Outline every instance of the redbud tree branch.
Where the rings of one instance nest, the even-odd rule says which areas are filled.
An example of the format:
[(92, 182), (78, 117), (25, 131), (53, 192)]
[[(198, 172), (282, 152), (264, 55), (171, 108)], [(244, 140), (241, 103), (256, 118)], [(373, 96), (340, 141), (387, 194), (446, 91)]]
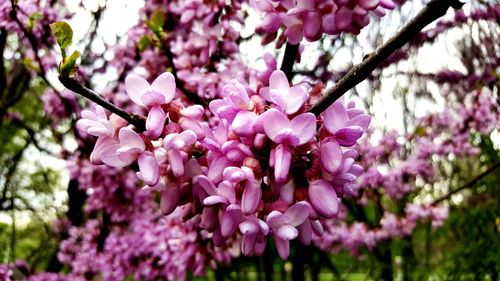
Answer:
[(285, 51), (280, 70), (284, 72), (288, 80), (291, 82), (294, 73), (293, 72), (293, 65), (295, 61), (296, 56), (299, 49), (299, 44), (293, 45), (289, 43), (287, 43), (285, 49)]
[(451, 191), (447, 194), (433, 201), (432, 205), (435, 205), (440, 203), (445, 200), (449, 199), (453, 195), (467, 188), (471, 187), (477, 183), (486, 176), (490, 174), (499, 168), (500, 168), (500, 162), (497, 162), (497, 163), (493, 165), (485, 171), (474, 178), (465, 184), (458, 188)]
[(140, 115), (132, 114), (127, 112), (108, 101), (92, 90), (82, 85), (74, 78), (67, 77), (60, 75), (59, 78), (60, 82), (68, 89), (80, 95), (101, 106), (111, 112), (119, 116), (140, 130), (145, 130), (145, 117)]
[(353, 88), (358, 84), (366, 79), (374, 69), (394, 52), (403, 46), (415, 36), (426, 26), (447, 13), (448, 8), (452, 7), (458, 9), (463, 5), (458, 0), (430, 0), (423, 9), (396, 34), (385, 43), (372, 53), (359, 64), (353, 67), (334, 87), (327, 90), (325, 94), (309, 111), (317, 116), (329, 107), (333, 103), (349, 90)]

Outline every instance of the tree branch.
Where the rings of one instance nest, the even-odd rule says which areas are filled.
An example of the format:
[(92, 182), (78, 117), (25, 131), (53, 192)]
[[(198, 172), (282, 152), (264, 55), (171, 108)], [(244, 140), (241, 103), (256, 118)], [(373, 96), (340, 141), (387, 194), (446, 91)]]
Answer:
[(92, 90), (82, 85), (74, 78), (65, 77), (60, 75), (59, 80), (65, 87), (99, 105), (113, 113), (119, 116), (140, 130), (145, 130), (145, 117), (143, 116), (129, 113), (118, 107), (112, 103), (106, 100)]
[(458, 188), (449, 192), (449, 193), (435, 200), (432, 204), (433, 205), (439, 204), (441, 202), (448, 199), (453, 195), (461, 191), (474, 185), (478, 182), (483, 178), (494, 171), (498, 168), (500, 167), (500, 162), (498, 162), (492, 166), (482, 173), (478, 175), (474, 178), (465, 184)]
[(297, 53), (299, 49), (299, 44), (293, 45), (289, 43), (287, 43), (285, 49), (285, 51), (280, 70), (284, 72), (289, 81), (291, 81), (294, 75), (293, 71), (293, 67)]
[(2, 98), (7, 85), (6, 81), (6, 75), (5, 68), (4, 59), (3, 55), (6, 44), (7, 38), (7, 33), (6, 29), (2, 28), (1, 30), (0, 28), (0, 101)]
[(394, 52), (406, 44), (426, 26), (435, 20), (443, 16), (450, 7), (456, 8), (460, 8), (462, 4), (457, 0), (431, 0), (424, 8), (393, 37), (366, 58), (359, 64), (353, 67), (334, 87), (329, 89), (321, 99), (309, 111), (317, 116), (349, 90), (367, 78), (374, 69)]
[(177, 71), (174, 62), (174, 56), (170, 49), (166, 44), (167, 44), (165, 36), (161, 32), (159, 33), (154, 30), (152, 30), (155, 35), (160, 43), (160, 48), (167, 58), (169, 63), (171, 67), (171, 72), (174, 77), (176, 81), (176, 86), (189, 100), (195, 104), (199, 104), (205, 106), (205, 101), (199, 96), (195, 93), (191, 92), (185, 88), (185, 82), (178, 78)]

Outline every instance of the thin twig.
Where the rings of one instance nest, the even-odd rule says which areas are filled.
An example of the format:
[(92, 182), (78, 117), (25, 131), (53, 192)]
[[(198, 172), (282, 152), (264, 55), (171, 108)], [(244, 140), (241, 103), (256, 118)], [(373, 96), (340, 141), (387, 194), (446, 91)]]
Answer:
[(374, 69), (394, 52), (406, 44), (426, 26), (435, 20), (443, 16), (450, 7), (459, 8), (462, 4), (457, 0), (431, 0), (421, 11), (394, 36), (381, 46), (374, 52), (366, 57), (361, 63), (353, 67), (334, 87), (329, 89), (322, 98), (309, 110), (317, 116), (349, 90), (367, 78)]
[(118, 107), (112, 103), (106, 100), (92, 90), (80, 84), (76, 79), (62, 76), (59, 76), (59, 80), (65, 87), (99, 105), (122, 118), (139, 129), (140, 130), (145, 130), (145, 117), (143, 116), (129, 113)]
[(447, 194), (435, 200), (432, 204), (433, 205), (439, 204), (441, 202), (448, 199), (453, 195), (461, 191), (474, 185), (478, 182), (483, 178), (491, 173), (500, 167), (500, 161), (492, 166), (482, 173), (478, 175), (474, 178), (465, 184), (458, 188), (451, 191)]

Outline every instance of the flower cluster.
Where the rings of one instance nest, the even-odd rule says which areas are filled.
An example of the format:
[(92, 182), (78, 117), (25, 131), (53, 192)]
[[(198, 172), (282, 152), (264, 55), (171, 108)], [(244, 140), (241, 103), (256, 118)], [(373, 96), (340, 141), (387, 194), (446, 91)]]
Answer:
[(443, 206), (408, 204), (405, 209), (403, 216), (399, 217), (393, 213), (386, 211), (381, 218), (379, 227), (374, 228), (363, 222), (356, 222), (349, 225), (340, 220), (328, 220), (324, 222), (325, 228), (325, 233), (320, 239), (316, 238), (313, 242), (322, 250), (336, 253), (342, 250), (348, 250), (351, 255), (359, 257), (361, 248), (373, 249), (379, 242), (395, 238), (399, 238), (411, 235), (419, 223), (423, 223), (430, 222), (431, 226), (436, 228), (442, 225), (444, 221), (448, 216), (448, 207)]
[(289, 253), (289, 241), (298, 237), (304, 243), (309, 243), (313, 235), (320, 236), (323, 231), (319, 218), (332, 218), (337, 214), (339, 196), (351, 193), (356, 179), (364, 169), (354, 162), (358, 154), (353, 148), (369, 124), (370, 118), (351, 103), (346, 107), (341, 101), (335, 102), (319, 117), (307, 112), (309, 97), (307, 84), (290, 85), (284, 73), (276, 69), (270, 76), (268, 86), (260, 89), (259, 94), (250, 95), (246, 86), (234, 79), (223, 88), (223, 98), (211, 101), (208, 113), (199, 105), (184, 107), (175, 97), (175, 81), (170, 73), (162, 74), (151, 84), (138, 75), (129, 75), (126, 80), (127, 93), (135, 104), (149, 109), (145, 132), (137, 132), (112, 115), (108, 117), (102, 108), (97, 107), (94, 111), (84, 110), (77, 126), (81, 130), (98, 138), (90, 159), (95, 164), (103, 163), (115, 167), (123, 167), (136, 163), (139, 171), (136, 175), (146, 184), (145, 188), (159, 191), (161, 195), (161, 211), (168, 215), (180, 207), (187, 209), (191, 217), (200, 216), (202, 227), (209, 232), (216, 246), (221, 246), (241, 236), (241, 251), (246, 255), (263, 253), (266, 235), (273, 235), (281, 258), (287, 258)]
[(314, 41), (319, 40), (324, 33), (332, 35), (336, 35), (342, 32), (349, 32), (355, 34), (359, 34), (360, 30), (370, 22), (369, 16), (372, 14), (380, 17), (386, 14), (384, 9), (394, 9), (397, 5), (391, 0), (358, 0), (354, 1), (344, 0), (287, 0), (283, 1), (271, 0), (251, 0), (250, 5), (264, 15), (262, 23), (257, 29), (257, 33), (265, 33), (263, 41), (268, 43), (275, 38), (280, 27), (284, 26), (285, 30), (283, 34), (287, 39), (289, 43), (294, 45), (300, 43), (304, 37), (307, 41)]

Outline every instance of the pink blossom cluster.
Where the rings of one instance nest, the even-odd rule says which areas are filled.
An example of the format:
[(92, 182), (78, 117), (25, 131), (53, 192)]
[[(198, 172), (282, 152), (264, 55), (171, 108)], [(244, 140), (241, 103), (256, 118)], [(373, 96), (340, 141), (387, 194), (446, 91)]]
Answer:
[[(10, 1), (0, 1), (0, 29), (5, 29), (7, 32), (15, 34), (24, 34), (23, 29), (29, 31), (38, 45), (51, 47), (55, 44), (55, 40), (51, 35), (51, 31), (48, 25), (58, 20), (58, 14), (50, 0), (42, 0), (40, 1), (15, 1), (17, 6), (16, 12), (16, 16), (19, 22), (15, 21), (11, 16), (12, 6)], [(54, 55), (45, 49), (38, 50), (42, 66), (38, 65), (30, 40), (25, 36), (19, 36), (20, 41), (19, 46), (23, 53), (23, 57), (26, 57), (25, 62), (32, 66), (27, 68), (35, 73), (35, 69), (42, 67), (45, 69), (56, 66)]]
[(161, 212), (168, 214), (181, 207), (188, 209), (192, 216), (201, 216), (201, 227), (209, 232), (216, 246), (221, 246), (241, 236), (241, 250), (245, 255), (262, 254), (265, 246), (265, 236), (273, 234), (281, 258), (287, 258), (289, 253), (289, 241), (298, 237), (304, 243), (309, 243), (313, 234), (322, 235), (322, 229), (319, 219), (334, 217), (338, 210), (338, 196), (351, 193), (356, 179), (363, 169), (355, 163), (358, 153), (352, 149), (370, 122), (370, 118), (350, 103), (347, 107), (340, 101), (334, 103), (318, 118), (305, 110), (309, 105), (307, 84), (290, 85), (284, 73), (278, 70), (269, 77), (269, 85), (260, 89), (259, 94), (250, 94), (246, 86), (235, 80), (223, 87), (222, 99), (214, 99), (209, 106), (211, 112), (206, 112), (201, 105), (186, 106), (174, 99), (176, 87), (173, 75), (164, 72), (150, 84), (143, 78), (134, 74), (128, 76), (125, 82), (128, 95), (133, 102), (148, 111), (145, 132), (138, 132), (113, 115), (109, 116), (100, 108), (82, 111), (82, 117), (76, 125), (79, 129), (98, 138), (90, 159), (92, 163), (120, 167), (138, 164), (138, 176), (144, 183), (146, 188), (161, 191)]
[[(367, 167), (360, 177), (356, 191), (351, 200), (356, 200), (356, 204), (361, 207), (365, 206), (371, 201), (383, 202), (390, 200), (396, 204), (406, 197), (419, 191), (417, 187), (434, 184), (439, 180), (436, 162), (451, 157), (463, 158), (477, 155), (479, 149), (473, 145), (471, 132), (488, 135), (500, 125), (500, 114), (496, 100), (497, 95), (486, 88), (469, 94), (462, 103), (452, 110), (429, 114), (416, 120), (414, 132), (410, 134), (399, 134), (395, 132), (388, 132), (379, 142), (373, 143), (367, 140), (357, 149), (363, 157), (360, 162)], [(376, 222), (366, 222), (359, 218), (352, 224), (346, 223), (347, 208), (342, 204), (337, 218), (323, 221), (325, 232), (323, 236), (314, 240), (316, 245), (323, 250), (335, 253), (346, 249), (353, 255), (357, 256), (363, 248), (371, 250), (379, 241), (410, 236), (418, 224), (429, 221), (433, 227), (440, 227), (448, 216), (448, 207), (444, 204), (409, 203), (405, 207), (403, 213), (382, 209), (380, 220)], [(412, 143), (412, 151), (407, 150), (404, 143)], [(379, 197), (384, 196), (384, 201)]]
[(386, 211), (380, 221), (380, 227), (370, 227), (366, 222), (355, 222), (349, 225), (345, 221), (337, 220), (327, 220), (324, 222), (325, 228), (325, 232), (323, 236), (319, 238), (315, 238), (314, 242), (321, 250), (337, 253), (343, 250), (347, 250), (352, 256), (360, 256), (362, 248), (372, 250), (379, 242), (395, 238), (400, 238), (411, 235), (418, 223), (423, 223), (430, 222), (433, 228), (441, 226), (448, 216), (448, 207), (444, 206), (423, 205), (415, 204), (408, 204), (403, 215), (399, 217), (393, 213)]
[(347, 32), (355, 34), (359, 34), (360, 30), (368, 24), (370, 20), (368, 16), (373, 15), (381, 17), (385, 15), (385, 9), (394, 9), (397, 5), (391, 0), (286, 0), (282, 1), (272, 0), (250, 0), (250, 6), (263, 14), (262, 24), (256, 29), (257, 33), (264, 33), (263, 42), (268, 43), (275, 39), (280, 28), (284, 27), (284, 35), (289, 43), (295, 45), (300, 43), (304, 37), (308, 41), (315, 41), (320, 39), (324, 33), (331, 35), (336, 35), (342, 32)]
[(147, 212), (142, 214), (137, 213), (130, 217), (130, 224), (126, 227), (122, 227), (118, 224), (112, 225), (101, 249), (97, 245), (102, 233), (102, 224), (97, 220), (89, 220), (84, 227), (74, 227), (70, 229), (69, 238), (61, 242), (58, 257), (61, 262), (71, 266), (73, 275), (88, 278), (101, 278), (105, 280), (123, 280), (130, 276), (135, 280), (156, 280), (161, 277), (170, 280), (185, 280), (188, 271), (197, 276), (204, 275), (206, 266), (211, 265), (215, 267), (214, 261), (227, 262), (231, 259), (229, 252), (222, 249), (214, 250), (200, 242), (203, 238), (197, 230), (196, 221), (182, 222), (177, 215), (168, 218), (161, 215)]
[(70, 281), (72, 280), (77, 281), (81, 281), (86, 280), (72, 274), (66, 275), (59, 273), (53, 273), (43, 272), (37, 273), (25, 262), (27, 261), (19, 260), (12, 263), (0, 264), (0, 280), (5, 281), (25, 280), (26, 281)]

